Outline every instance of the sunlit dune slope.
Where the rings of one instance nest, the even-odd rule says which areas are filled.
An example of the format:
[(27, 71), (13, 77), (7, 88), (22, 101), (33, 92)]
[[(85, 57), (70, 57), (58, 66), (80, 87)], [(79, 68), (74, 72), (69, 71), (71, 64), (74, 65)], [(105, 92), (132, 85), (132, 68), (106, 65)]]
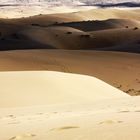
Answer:
[(70, 74), (55, 72), (48, 71), (36, 72), (30, 71), (32, 72), (0, 72), (0, 107), (13, 107), (33, 105), (43, 105), (43, 104), (47, 105), (49, 104), (68, 103), (93, 101), (98, 99), (115, 98), (127, 97), (128, 95), (117, 89), (93, 77), (74, 74)]

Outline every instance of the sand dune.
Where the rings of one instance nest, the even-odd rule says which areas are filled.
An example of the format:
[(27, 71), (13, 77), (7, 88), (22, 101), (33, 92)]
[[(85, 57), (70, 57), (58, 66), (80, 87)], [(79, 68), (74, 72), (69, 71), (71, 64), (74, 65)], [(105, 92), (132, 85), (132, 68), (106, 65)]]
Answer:
[[(122, 51), (131, 52), (140, 53), (139, 44), (140, 46), (139, 41), (139, 37), (140, 31), (139, 29), (137, 30), (130, 28), (132, 29), (116, 29), (100, 31), (90, 32), (94, 39), (95, 48), (98, 50), (98, 48), (102, 48), (102, 50), (107, 50), (105, 49), (111, 47), (110, 50), (112, 51), (116, 49), (112, 48), (118, 46), (118, 50), (117, 48), (116, 51)], [(103, 45), (104, 43), (104, 47)]]
[(4, 140), (20, 140), (25, 139), (30, 140), (34, 139), (37, 140), (44, 139), (53, 140), (58, 138), (72, 140), (79, 139), (83, 140), (87, 139), (90, 140), (94, 139), (98, 140), (102, 139), (103, 140), (112, 140), (125, 139), (132, 140), (130, 139), (138, 140), (140, 135), (139, 132), (139, 125), (140, 121), (139, 119), (140, 107), (139, 109), (140, 97), (121, 97), (121, 99), (107, 99), (94, 101), (90, 102), (80, 103), (80, 102), (69, 104), (55, 104), (47, 106), (38, 106), (19, 108), (5, 108), (0, 109), (0, 129), (1, 133), (0, 138)]
[[(63, 20), (68, 21), (73, 20), (77, 21), (77, 19), (80, 20), (92, 20), (90, 19), (99, 20), (105, 20), (109, 17), (115, 19), (113, 18), (129, 19), (140, 20), (139, 12), (140, 10), (138, 9), (132, 9), (126, 8), (124, 9), (108, 8), (103, 9), (99, 8), (93, 9), (93, 7), (89, 10), (86, 9), (82, 11), (82, 9), (75, 9), (69, 11), (63, 6), (59, 8), (61, 9), (56, 10), (56, 12), (51, 12), (50, 13), (51, 9), (47, 10), (45, 8), (44, 12), (43, 10), (39, 13), (37, 12), (36, 14), (35, 10), (31, 9), (30, 9), (27, 7), (19, 7), (19, 9), (14, 11), (14, 9), (5, 11), (6, 12), (2, 12), (0, 15), (1, 18), (8, 19), (13, 18), (17, 20), (15, 21), (30, 21), (31, 17), (34, 16), (36, 16), (36, 17), (32, 19), (39, 19), (38, 22), (42, 23), (44, 23), (40, 21), (44, 21), (44, 20), (48, 22), (51, 21), (56, 21), (58, 22)], [(19, 19), (23, 17), (30, 17), (26, 19), (28, 20), (23, 19)], [(44, 15), (38, 16), (35, 15), (39, 15), (42, 14)], [(65, 9), (65, 12), (61, 12), (64, 11), (64, 7)], [(29, 10), (29, 12), (26, 11)], [(23, 10), (20, 9), (22, 8)], [(45, 17), (46, 19), (43, 18)], [(35, 8), (37, 8), (36, 6)], [(66, 12), (67, 10), (68, 12)]]
[(84, 11), (69, 13), (53, 14), (43, 15), (38, 15), (25, 18), (5, 19), (0, 19), (0, 50), (28, 49), (70, 49), (94, 49), (99, 50), (120, 51), (138, 53), (140, 52), (140, 45), (139, 40), (140, 32), (139, 27), (140, 29), (139, 15), (137, 14), (139, 10), (134, 10), (126, 9), (128, 10), (110, 9), (94, 9), (92, 10)]
[(53, 25), (62, 26), (66, 26), (78, 29), (86, 32), (88, 31), (92, 31), (103, 30), (107, 29), (122, 28), (131, 28), (136, 27), (134, 26), (140, 27), (140, 23), (136, 20), (135, 22), (135, 20), (123, 19), (109, 19), (105, 20), (94, 20), (84, 21), (74, 22), (58, 23)]
[[(51, 27), (47, 28), (37, 27), (35, 28), (28, 29), (20, 32), (19, 31), (19, 35), (24, 36), (24, 37), (32, 40), (41, 44), (49, 45), (55, 47), (53, 48), (62, 49), (80, 49), (85, 47), (83, 46), (87, 46), (87, 38), (86, 40), (84, 39), (82, 40), (80, 36), (83, 35), (87, 34), (79, 30), (69, 27)], [(74, 41), (71, 41), (72, 40)]]
[[(127, 28), (126, 27), (115, 29), (110, 29), (94, 31), (86, 32), (70, 27), (64, 26), (56, 26), (56, 25), (49, 27), (43, 27), (39, 25), (35, 26), (24, 26), (21, 30), (18, 26), (17, 29), (12, 28), (13, 25), (11, 25), (11, 30), (10, 30), (6, 28), (7, 31), (3, 32), (1, 32), (1, 41), (0, 39), (1, 50), (23, 49), (39, 49), (43, 48), (46, 49), (50, 48), (63, 49), (94, 49), (99, 50), (97, 49), (108, 50), (115, 50), (114, 47), (118, 46), (118, 50), (117, 48), (116, 51), (120, 51), (131, 52), (139, 53), (140, 51), (140, 47), (139, 41), (140, 31), (139, 26), (135, 26)], [(99, 25), (96, 25), (92, 27), (95, 28)]]
[[(92, 140), (94, 138), (98, 139), (103, 138), (104, 140), (108, 139), (112, 139), (117, 140), (118, 138), (122, 139), (127, 137), (137, 139), (139, 136), (139, 129), (134, 129), (138, 127), (139, 117), (136, 117), (139, 112), (139, 98), (131, 97), (119, 90), (114, 88), (98, 79), (93, 77), (81, 75), (55, 72), (47, 71), (37, 72), (33, 71), (29, 72), (25, 72), (0, 72), (0, 83), (1, 87), (0, 96), (0, 130), (1, 132), (0, 139), (7, 140), (37, 139), (36, 140), (42, 139), (46, 139), (51, 140), (59, 138), (71, 140), (78, 139), (87, 139)], [(128, 133), (129, 131), (129, 135), (122, 133), (125, 129)], [(99, 133), (101, 129), (104, 133)], [(132, 117), (135, 121), (131, 121)], [(113, 132), (117, 133), (117, 137)], [(136, 134), (135, 138), (133, 134)]]
[(77, 73), (81, 74), (94, 76), (126, 92), (131, 95), (139, 95), (140, 93), (140, 83), (139, 85), (140, 79), (139, 77), (140, 73), (140, 56), (139, 54), (135, 54), (115, 52), (108, 52), (88, 51), (84, 51), (56, 50), (25, 50), (23, 51), (10, 51), (0, 52), (0, 71), (16, 71), (29, 70), (34, 71), (39, 70), (43, 70), (58, 71), (72, 73)]
[[(28, 29), (23, 31), (18, 34), (21, 35), (41, 44), (44, 44), (52, 46), (55, 48), (64, 49), (95, 49), (97, 50), (101, 48), (103, 50), (110, 47), (110, 51), (111, 50), (115, 49), (113, 47), (119, 46), (119, 50), (118, 48), (117, 51), (122, 51), (140, 53), (140, 46), (139, 42), (140, 30), (138, 29), (136, 30), (132, 28), (130, 29), (124, 29), (126, 28), (120, 29), (116, 29), (104, 30), (89, 32), (83, 32), (79, 30), (73, 28), (61, 26), (62, 27), (56, 26), (58, 27), (54, 27), (42, 28), (43, 27)], [(125, 45), (125, 44), (127, 44), (126, 48)], [(126, 49), (129, 48), (131, 49)]]
[(94, 9), (86, 11), (82, 11), (78, 13), (75, 13), (75, 15), (78, 15), (88, 20), (90, 18), (94, 18), (94, 20), (104, 20), (108, 19), (108, 17), (112, 18), (112, 19), (116, 18), (114, 19), (131, 19), (138, 20), (139, 22), (140, 18), (139, 14), (140, 10), (139, 8), (137, 9), (116, 9), (108, 8), (110, 9), (106, 8), (108, 9)]
[(16, 5), (16, 4), (4, 6), (5, 5), (0, 5), (2, 8), (1, 7), (0, 17), (3, 18), (17, 18), (26, 17), (42, 14), (49, 14), (64, 13), (68, 13), (72, 12), (83, 11), (95, 8), (96, 7), (90, 6), (73, 6), (71, 5), (67, 6), (63, 4), (59, 5), (56, 4), (52, 6), (52, 5), (49, 4), (53, 2), (51, 1), (52, 2), (41, 4), (42, 5), (38, 4), (40, 3), (36, 4), (31, 3), (33, 4), (25, 3), (23, 5), (19, 4), (21, 5)]
[[(46, 15), (42, 15), (34, 16), (29, 18), (13, 19), (1, 19), (0, 28), (0, 50), (28, 49), (68, 49), (90, 49), (101, 50), (120, 51), (138, 53), (140, 52), (140, 42), (139, 44), (140, 29), (139, 31), (140, 25), (139, 20), (133, 19), (135, 20), (129, 19), (120, 19), (121, 16), (111, 19), (111, 17), (109, 14), (107, 20), (102, 20), (102, 18), (97, 21), (92, 18), (88, 18), (93, 21), (85, 21), (77, 15), (73, 16), (73, 14), (81, 14), (81, 12), (77, 13), (71, 13)], [(112, 12), (114, 11), (110, 10), (101, 11), (97, 9), (96, 13), (104, 12), (108, 14), (109, 11)], [(113, 12), (122, 12), (124, 15), (127, 11), (117, 10)], [(94, 17), (91, 9), (90, 14)], [(135, 11), (128, 10), (135, 14)], [(82, 13), (83, 15), (87, 13), (86, 11)], [(67, 16), (70, 14), (72, 16)]]
[[(117, 89), (93, 77), (73, 74), (68, 74), (56, 72), (47, 71), (37, 72), (29, 71), (31, 72), (1, 72), (0, 75), (0, 82), (1, 88), (0, 86), (1, 91), (0, 92), (1, 96), (0, 101), (0, 107), (12, 107), (25, 106), (54, 104), (73, 103), (78, 102), (93, 101), (98, 99), (115, 98), (127, 97), (128, 95)], [(6, 88), (8, 85), (8, 89)]]

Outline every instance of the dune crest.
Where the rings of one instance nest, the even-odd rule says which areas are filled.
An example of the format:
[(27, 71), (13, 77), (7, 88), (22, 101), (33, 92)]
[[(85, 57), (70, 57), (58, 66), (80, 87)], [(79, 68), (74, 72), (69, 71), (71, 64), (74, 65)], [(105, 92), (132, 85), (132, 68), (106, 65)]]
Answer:
[(0, 87), (1, 91), (0, 92), (1, 96), (0, 101), (0, 107), (6, 107), (27, 106), (37, 105), (56, 104), (79, 102), (82, 102), (98, 100), (112, 98), (116, 98), (127, 97), (128, 95), (117, 89), (96, 78), (90, 76), (86, 76), (78, 74), (71, 74), (58, 72), (46, 71), (37, 72), (33, 71), (30, 71), (26, 72), (0, 72)]

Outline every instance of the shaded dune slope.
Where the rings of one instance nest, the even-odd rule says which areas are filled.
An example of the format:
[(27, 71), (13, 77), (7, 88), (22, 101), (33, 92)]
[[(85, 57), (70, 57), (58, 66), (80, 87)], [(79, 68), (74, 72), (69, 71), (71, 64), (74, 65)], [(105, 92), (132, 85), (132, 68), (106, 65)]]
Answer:
[(140, 46), (139, 41), (140, 32), (139, 28), (140, 28), (139, 18), (138, 14), (139, 10), (119, 10), (115, 9), (115, 10), (111, 9), (105, 10), (107, 9), (95, 9), (93, 10), (70, 13), (61, 14), (39, 15), (34, 16), (26, 18), (14, 19), (0, 19), (0, 50), (24, 49), (46, 49), (50, 48), (63, 49), (89, 49), (117, 51), (135, 52), (140, 53)]
[(60, 26), (62, 27), (56, 26), (58, 27), (53, 27), (43, 28), (41, 27), (24, 30), (24, 31), (19, 33), (19, 34), (39, 43), (49, 45), (55, 47), (53, 48), (66, 49), (93, 49), (100, 50), (100, 47), (103, 51), (105, 47), (105, 51), (107, 46), (108, 50), (115, 50), (114, 48), (117, 46), (119, 46), (117, 50), (116, 48), (116, 51), (125, 51), (139, 53), (140, 51), (140, 43), (139, 45), (140, 37), (139, 39), (140, 33), (140, 29), (134, 30), (136, 29), (130, 28), (132, 29), (116, 29), (104, 30), (89, 32), (83, 32), (79, 30), (68, 27)]
[(81, 40), (80, 37), (81, 34), (83, 34), (85, 33), (81, 31), (70, 27), (58, 27), (54, 26), (56, 27), (43, 28), (45, 27), (36, 27), (27, 29), (23, 31), (19, 32), (19, 35), (24, 36), (24, 37), (34, 41), (38, 42), (42, 44), (53, 46), (54, 48), (63, 49), (80, 49), (83, 47), (80, 45), (86, 46), (86, 42)]
[(103, 30), (107, 29), (122, 28), (129, 28), (137, 26), (139, 27), (140, 26), (139, 22), (135, 21), (136, 20), (122, 19), (109, 19), (105, 20), (93, 20), (85, 21), (73, 22), (61, 23), (57, 23), (53, 25), (60, 26), (66, 26), (78, 29), (86, 32), (88, 31), (92, 31)]
[[(13, 24), (11, 24), (11, 31), (9, 28), (4, 30), (4, 29), (1, 30), (0, 45), (0, 50), (17, 49), (46, 49), (50, 48), (69, 49), (95, 49), (97, 50), (101, 48), (110, 47), (108, 50), (114, 50), (114, 47), (118, 46), (117, 45), (121, 46), (116, 49), (118, 51), (135, 52), (139, 53), (140, 52), (140, 48), (139, 39), (140, 33), (139, 24), (134, 22), (129, 24), (129, 21), (126, 27), (125, 28), (124, 23), (122, 27), (123, 20), (121, 24), (120, 20), (118, 20), (118, 24), (115, 19), (115, 24), (112, 30), (111, 28), (104, 30), (101, 28), (106, 26), (104, 26), (104, 21), (100, 21), (101, 24), (102, 22), (102, 27), (98, 26), (98, 23), (96, 26), (92, 26), (92, 28), (90, 32), (88, 32), (82, 31), (81, 27), (78, 29), (70, 27), (59, 25), (54, 25), (47, 27), (43, 27), (39, 25), (33, 26), (32, 25), (28, 26), (21, 26), (21, 25), (14, 28), (12, 27), (17, 25)], [(97, 27), (98, 31), (92, 31), (92, 29)], [(85, 25), (85, 30), (88, 30), (87, 29)], [(125, 44), (129, 44), (126, 46), (125, 48)], [(86, 26), (88, 27), (90, 28), (90, 26)]]

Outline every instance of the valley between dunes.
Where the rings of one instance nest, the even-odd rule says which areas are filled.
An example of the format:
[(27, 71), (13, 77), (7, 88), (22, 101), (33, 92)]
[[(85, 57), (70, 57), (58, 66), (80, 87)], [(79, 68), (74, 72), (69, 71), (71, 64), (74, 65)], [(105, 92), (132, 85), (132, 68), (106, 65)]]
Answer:
[[(43, 11), (34, 11), (33, 7), (18, 7), (9, 9), (7, 13), (5, 8), (0, 9), (0, 99), (0, 140), (94, 140), (139, 140), (140, 136), (140, 56), (140, 20), (139, 9), (99, 9), (101, 8), (87, 10), (77, 9), (66, 9), (66, 7)], [(65, 12), (71, 11), (71, 14)]]

